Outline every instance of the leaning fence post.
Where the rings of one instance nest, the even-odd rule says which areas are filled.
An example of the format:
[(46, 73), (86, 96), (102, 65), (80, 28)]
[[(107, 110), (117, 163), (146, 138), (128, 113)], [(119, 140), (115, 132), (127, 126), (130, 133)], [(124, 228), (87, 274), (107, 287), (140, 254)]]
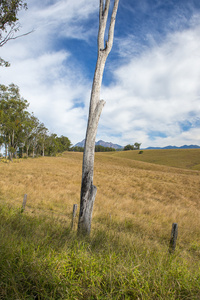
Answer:
[(21, 211), (22, 213), (25, 209), (25, 208), (27, 200), (27, 194), (25, 194), (23, 200)]
[(178, 234), (178, 225), (177, 223), (173, 223), (172, 226), (171, 236), (169, 248), (169, 252), (172, 253), (175, 251), (176, 246), (176, 242)]
[(73, 207), (72, 221), (71, 225), (71, 229), (73, 229), (76, 215), (76, 213), (78, 205), (76, 204), (74, 204)]

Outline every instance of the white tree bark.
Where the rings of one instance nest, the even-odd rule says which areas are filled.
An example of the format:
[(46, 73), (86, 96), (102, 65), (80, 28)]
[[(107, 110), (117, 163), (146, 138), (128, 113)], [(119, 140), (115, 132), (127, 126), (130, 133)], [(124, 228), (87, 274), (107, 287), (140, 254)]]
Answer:
[(95, 199), (97, 188), (93, 184), (94, 160), (95, 142), (99, 119), (104, 105), (105, 105), (105, 101), (100, 99), (100, 92), (105, 65), (107, 57), (111, 50), (113, 43), (115, 22), (119, 1), (120, 0), (115, 0), (112, 12), (110, 23), (108, 36), (108, 40), (105, 42), (105, 33), (107, 22), (108, 15), (110, 4), (110, 0), (100, 0), (99, 9), (99, 21), (98, 44), (98, 54), (96, 66), (91, 93), (89, 114), (85, 142), (84, 152), (83, 156), (82, 177), (80, 208), (78, 227), (78, 233), (89, 234), (91, 229), (91, 225), (93, 206)]

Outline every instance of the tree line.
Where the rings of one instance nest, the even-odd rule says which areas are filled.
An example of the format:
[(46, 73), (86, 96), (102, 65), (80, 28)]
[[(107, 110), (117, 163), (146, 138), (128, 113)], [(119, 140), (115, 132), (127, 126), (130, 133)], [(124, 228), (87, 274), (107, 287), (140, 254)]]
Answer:
[[(11, 84), (8, 86), (0, 85), (0, 148), (4, 148), (6, 160), (8, 157), (11, 161), (17, 157), (21, 157), (54, 156), (59, 153), (66, 151), (83, 152), (85, 148), (76, 146), (72, 147), (71, 141), (63, 135), (59, 137), (54, 133), (50, 133), (46, 126), (32, 113), (28, 112), (29, 102), (21, 97), (18, 85)], [(95, 145), (95, 152), (102, 152), (115, 151), (115, 149), (110, 147), (106, 147), (99, 145)]]
[[(107, 152), (116, 151), (116, 149), (111, 147), (106, 147), (99, 145), (95, 145), (95, 152)], [(84, 147), (76, 146), (72, 147), (68, 150), (70, 151), (79, 152), (84, 152)]]
[(4, 147), (5, 151), (5, 156), (12, 161), (13, 157), (29, 157), (30, 155), (33, 157), (40, 155), (45, 156), (43, 155), (53, 156), (59, 153), (69, 150), (71, 143), (69, 139), (64, 136), (58, 137), (57, 134), (50, 133), (43, 123), (32, 113), (29, 113), (27, 109), (29, 105), (28, 101), (21, 97), (18, 86), (11, 84), (8, 86), (0, 85), (0, 147)]

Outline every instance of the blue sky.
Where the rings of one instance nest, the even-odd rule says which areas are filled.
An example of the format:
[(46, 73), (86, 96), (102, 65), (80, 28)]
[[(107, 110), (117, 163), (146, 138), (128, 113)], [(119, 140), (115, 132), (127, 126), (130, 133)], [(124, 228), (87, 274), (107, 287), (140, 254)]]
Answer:
[[(200, 144), (200, 0), (120, 0), (116, 23), (114, 43), (113, 48), (107, 60), (100, 97), (106, 101), (100, 120), (97, 136), (97, 140), (101, 139), (122, 145), (138, 143), (142, 143), (142, 147), (193, 144)], [(28, 0), (28, 10), (20, 12), (21, 33), (34, 29), (33, 33), (20, 39), (11, 41), (1, 48), (0, 56), (11, 62), (11, 68), (1, 68), (0, 77), (1, 83), (7, 85), (13, 82), (19, 86), (22, 96), (30, 102), (30, 109), (48, 128), (51, 132), (67, 136), (74, 144), (84, 139), (86, 129), (90, 95), (97, 54), (98, 12), (99, 0), (53, 0), (35, 1)]]

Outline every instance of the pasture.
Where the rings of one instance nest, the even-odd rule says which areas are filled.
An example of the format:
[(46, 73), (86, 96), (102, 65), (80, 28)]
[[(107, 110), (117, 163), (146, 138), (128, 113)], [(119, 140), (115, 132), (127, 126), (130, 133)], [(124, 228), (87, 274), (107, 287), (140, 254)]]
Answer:
[[(81, 177), (82, 153), (65, 152), (61, 157), (50, 157), (16, 160), (12, 163), (0, 163), (0, 299), (191, 299), (200, 299), (200, 153), (200, 149), (181, 150), (145, 150), (139, 155), (138, 151), (99, 153), (95, 153), (94, 183), (98, 189), (93, 212), (92, 231), (90, 237), (84, 238), (76, 235), (76, 230), (71, 230), (71, 218), (73, 204), (79, 204)], [(172, 223), (178, 223), (178, 237), (176, 251), (170, 255), (168, 251)], [(27, 205), (23, 215), (20, 211), (24, 194), (28, 195)]]

